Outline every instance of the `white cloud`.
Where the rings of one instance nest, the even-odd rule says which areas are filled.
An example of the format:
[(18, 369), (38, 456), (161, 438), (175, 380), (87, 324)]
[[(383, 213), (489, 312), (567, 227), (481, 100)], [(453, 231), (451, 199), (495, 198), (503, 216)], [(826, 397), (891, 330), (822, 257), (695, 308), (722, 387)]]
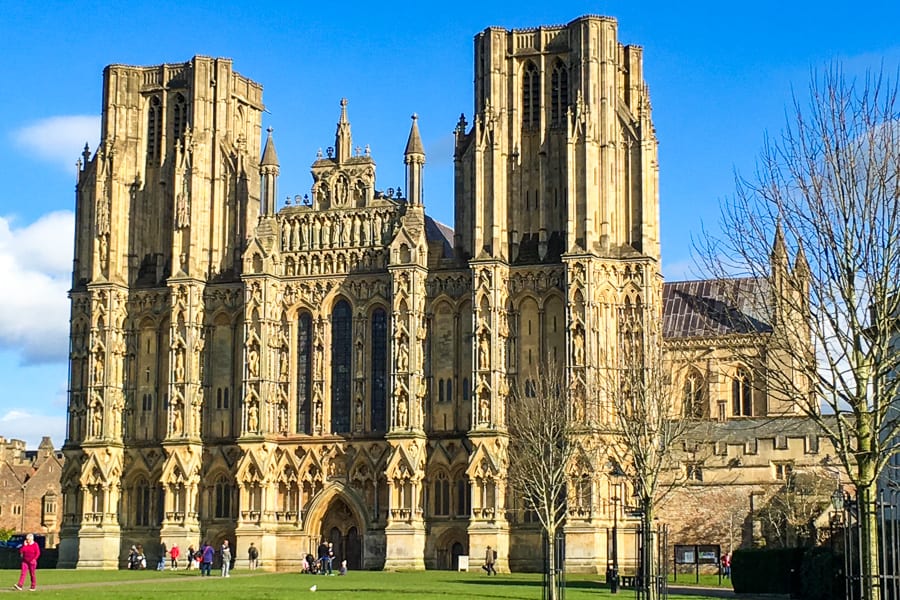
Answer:
[(54, 415), (37, 415), (17, 407), (0, 416), (0, 435), (8, 439), (17, 439), (25, 441), (27, 449), (36, 449), (43, 436), (50, 436), (55, 448), (59, 449), (63, 445), (66, 435), (66, 420), (65, 413)]
[(85, 143), (89, 144), (92, 150), (96, 148), (100, 133), (100, 116), (68, 115), (45, 118), (23, 127), (13, 132), (13, 138), (17, 145), (30, 151), (38, 158), (53, 162), (74, 174), (74, 166), (82, 151)]
[(17, 352), (25, 363), (46, 363), (66, 360), (68, 348), (68, 321), (69, 305), (67, 294), (71, 280), (72, 241), (74, 237), (74, 214), (68, 211), (61, 211), (46, 214), (33, 223), (17, 228), (15, 221), (0, 216), (0, 280), (4, 281), (7, 293), (0, 307), (0, 348)]

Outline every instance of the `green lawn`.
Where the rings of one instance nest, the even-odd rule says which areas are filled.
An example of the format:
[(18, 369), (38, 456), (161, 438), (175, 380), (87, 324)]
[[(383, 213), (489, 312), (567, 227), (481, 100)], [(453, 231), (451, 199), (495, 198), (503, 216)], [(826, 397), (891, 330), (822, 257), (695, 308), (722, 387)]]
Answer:
[[(228, 580), (220, 577), (201, 578), (196, 572), (117, 571), (109, 572), (61, 570), (43, 570), (38, 572), (38, 586), (41, 597), (55, 598), (101, 600), (105, 598), (125, 598), (132, 600), (141, 598), (216, 599), (224, 598), (271, 599), (304, 597), (310, 594), (310, 586), (317, 585), (316, 598), (366, 600), (406, 598), (419, 600), (458, 598), (487, 599), (541, 599), (541, 576), (536, 574), (517, 574), (488, 577), (482, 574), (441, 571), (413, 572), (352, 572), (344, 577), (313, 576), (285, 573), (244, 572), (236, 571)], [(634, 598), (632, 590), (622, 590), (618, 596), (611, 595), (597, 576), (568, 575), (566, 600), (582, 600), (602, 598)], [(0, 570), (0, 590), (13, 592), (12, 585), (17, 580), (18, 570)], [(669, 595), (674, 600), (701, 597)]]

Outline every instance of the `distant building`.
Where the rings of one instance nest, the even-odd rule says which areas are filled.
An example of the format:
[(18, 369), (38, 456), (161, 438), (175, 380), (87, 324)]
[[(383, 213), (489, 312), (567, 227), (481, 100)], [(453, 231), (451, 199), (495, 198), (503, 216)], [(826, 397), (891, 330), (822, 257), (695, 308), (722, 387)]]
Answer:
[(60, 505), (60, 478), (64, 461), (62, 453), (55, 451), (51, 439), (45, 435), (36, 451), (27, 451), (23, 440), (0, 438), (0, 528), (14, 530), (19, 533), (34, 533), (46, 536), (46, 546), (56, 546), (58, 540)]

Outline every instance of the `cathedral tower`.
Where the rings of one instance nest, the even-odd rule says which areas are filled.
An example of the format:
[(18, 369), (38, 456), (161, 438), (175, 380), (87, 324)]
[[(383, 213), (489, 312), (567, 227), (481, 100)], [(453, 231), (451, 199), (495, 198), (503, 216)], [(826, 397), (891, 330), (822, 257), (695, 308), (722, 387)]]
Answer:
[[(86, 148), (76, 191), (76, 238), (72, 289), (70, 394), (65, 485), (65, 522), (59, 564), (71, 567), (114, 567), (122, 556), (121, 526), (149, 526), (149, 513), (164, 515), (156, 524), (171, 539), (196, 542), (201, 423), (205, 389), (203, 385), (205, 330), (203, 296), (209, 280), (236, 280), (245, 241), (259, 214), (259, 149), (262, 87), (232, 71), (231, 60), (197, 57), (186, 63), (148, 67), (110, 66), (105, 69), (100, 146), (92, 157)], [(163, 444), (160, 464), (147, 464), (152, 476), (128, 503), (139, 504), (139, 514), (130, 523), (119, 520), (126, 454), (122, 441)]]
[[(618, 43), (616, 19), (586, 15), (566, 25), (522, 30), (488, 29), (475, 37), (474, 117), (471, 128), (462, 116), (456, 130), (455, 244), (457, 256), (471, 260), (475, 338), (472, 441), (474, 448), (469, 471), (476, 487), (468, 539), (474, 547), (494, 546), (513, 563), (526, 559), (510, 547), (505, 515), (521, 515), (514, 506), (503, 506), (506, 495), (504, 464), (506, 404), (510, 387), (520, 385), (527, 391), (543, 369), (564, 369), (573, 412), (588, 425), (610, 420), (608, 407), (590, 415), (586, 400), (596, 389), (599, 370), (616, 362), (623, 335), (659, 316), (662, 281), (659, 272), (657, 147), (647, 87), (643, 79), (641, 48)], [(604, 464), (589, 464), (587, 492), (579, 495), (580, 506), (566, 522), (569, 566), (593, 570), (594, 558), (605, 553), (601, 532), (613, 515), (596, 511), (608, 495)]]

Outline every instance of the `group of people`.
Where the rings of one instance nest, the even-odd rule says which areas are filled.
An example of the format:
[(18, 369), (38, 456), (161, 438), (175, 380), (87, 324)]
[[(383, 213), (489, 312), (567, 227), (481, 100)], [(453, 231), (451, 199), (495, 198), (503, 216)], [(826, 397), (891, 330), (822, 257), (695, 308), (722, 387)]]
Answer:
[[(204, 541), (198, 550), (193, 545), (189, 545), (186, 556), (186, 570), (198, 568), (202, 576), (211, 576), (212, 566), (216, 556), (216, 551), (212, 545)], [(127, 563), (129, 569), (147, 569), (147, 561), (141, 544), (131, 545)], [(218, 552), (221, 562), (221, 577), (229, 577), (233, 561), (232, 549), (228, 540), (224, 540)], [(177, 544), (173, 544), (168, 551), (170, 569), (174, 570), (178, 569), (181, 552)], [(258, 565), (259, 553), (253, 542), (248, 548), (249, 568), (254, 570)], [(166, 564), (166, 549), (164, 544), (161, 549), (159, 561), (157, 563), (157, 570), (165, 570)]]
[[(334, 567), (335, 557), (333, 542), (326, 542), (323, 540), (318, 547), (318, 560), (311, 554), (307, 554), (304, 558), (302, 564), (302, 573), (309, 574), (334, 575)], [(338, 569), (338, 575), (346, 575), (348, 569), (346, 558), (340, 562)]]

